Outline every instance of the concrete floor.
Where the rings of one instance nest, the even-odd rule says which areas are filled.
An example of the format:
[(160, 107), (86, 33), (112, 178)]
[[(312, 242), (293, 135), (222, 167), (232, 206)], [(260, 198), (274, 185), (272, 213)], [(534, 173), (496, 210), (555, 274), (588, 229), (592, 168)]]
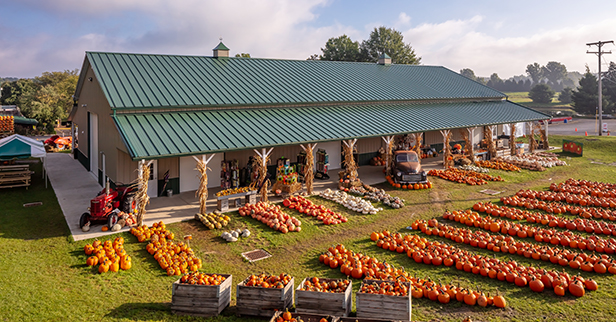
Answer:
[[(71, 154), (61, 153), (48, 153), (46, 162), (48, 174), (51, 185), (55, 192), (69, 228), (75, 241), (110, 235), (116, 232), (101, 232), (102, 225), (93, 225), (90, 231), (84, 233), (78, 226), (80, 215), (87, 211), (91, 199), (103, 189), (98, 184), (97, 179), (82, 166)], [(191, 220), (198, 211), (199, 204), (194, 191), (190, 191), (174, 195), (170, 197), (163, 197), (151, 198), (146, 210), (144, 224), (149, 226), (155, 222), (162, 221), (167, 224), (177, 222)], [(381, 183), (385, 181), (381, 166), (361, 166), (358, 171), (363, 182), (370, 185)], [(314, 180), (314, 192), (319, 192), (328, 188), (337, 189), (338, 170), (331, 170), (329, 180)], [(426, 170), (434, 168), (442, 168), (442, 159), (438, 158), (423, 159), (423, 165)], [(206, 203), (208, 212), (214, 211), (216, 207), (215, 193), (221, 189), (212, 188), (208, 191), (210, 196)], [(283, 201), (271, 193), (268, 197), (270, 201), (275, 202)], [(130, 228), (125, 227), (120, 231), (126, 231)], [(230, 208), (231, 212), (238, 208)]]

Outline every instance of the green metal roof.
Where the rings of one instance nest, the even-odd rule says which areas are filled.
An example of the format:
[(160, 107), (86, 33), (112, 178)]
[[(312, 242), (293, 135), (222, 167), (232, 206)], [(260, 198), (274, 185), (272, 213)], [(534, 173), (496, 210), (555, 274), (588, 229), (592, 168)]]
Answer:
[(255, 109), (223, 109), (213, 110), (136, 114), (125, 113), (112, 116), (133, 160), (198, 154), (305, 143), (361, 138), (445, 129), (462, 128), (495, 124), (522, 122), (549, 119), (550, 116), (508, 101), (414, 104), (389, 104), (298, 107)]
[(381, 58), (389, 58), (390, 60), (391, 57), (385, 53), (382, 54), (378, 57)]
[[(111, 107), (119, 109), (163, 107), (191, 107), (277, 105), (320, 103), (338, 103), (423, 100), (505, 98), (504, 94), (467, 78), (455, 72), (441, 66), (406, 65), (307, 60), (245, 59), (231, 57), (222, 59), (198, 56), (159, 55), (88, 52), (84, 67), (89, 62)], [(87, 69), (83, 69), (75, 96), (79, 97), (81, 85)]]

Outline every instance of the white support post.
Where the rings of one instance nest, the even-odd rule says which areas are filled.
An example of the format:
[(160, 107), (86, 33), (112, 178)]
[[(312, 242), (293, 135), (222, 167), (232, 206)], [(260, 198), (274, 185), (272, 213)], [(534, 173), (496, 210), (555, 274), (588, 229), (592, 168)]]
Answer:
[(474, 147), (475, 143), (474, 136), (474, 132), (477, 128), (478, 127), (473, 127), (471, 128), (467, 128), (468, 133), (469, 133), (471, 145)]

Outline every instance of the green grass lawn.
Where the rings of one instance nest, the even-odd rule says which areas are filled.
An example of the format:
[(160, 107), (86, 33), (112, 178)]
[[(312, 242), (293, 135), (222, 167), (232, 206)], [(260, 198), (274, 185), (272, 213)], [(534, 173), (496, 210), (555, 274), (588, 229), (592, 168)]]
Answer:
[[(506, 296), (509, 306), (505, 309), (471, 307), (457, 303), (443, 305), (424, 299), (413, 300), (413, 321), (459, 321), (468, 316), (480, 321), (590, 321), (612, 321), (616, 311), (616, 281), (614, 276), (583, 273), (599, 282), (599, 290), (580, 298), (555, 296), (550, 289), (539, 295), (528, 288), (521, 288), (442, 266), (438, 267), (417, 264), (407, 256), (379, 249), (368, 237), (372, 231), (386, 229), (403, 232), (414, 220), (438, 217), (446, 210), (467, 209), (477, 201), (499, 200), (478, 192), (486, 188), (502, 191), (503, 196), (511, 195), (520, 189), (546, 189), (552, 182), (561, 182), (570, 177), (598, 181), (616, 182), (616, 167), (608, 165), (616, 159), (616, 137), (570, 137), (584, 143), (584, 156), (565, 159), (570, 165), (537, 172), (512, 173), (493, 170), (491, 174), (502, 175), (506, 182), (491, 182), (485, 186), (469, 186), (433, 178), (434, 189), (415, 191), (392, 190), (386, 183), (380, 187), (407, 200), (407, 207), (397, 210), (387, 209), (377, 215), (359, 215), (318, 197), (313, 197), (312, 201), (347, 213), (350, 222), (329, 227), (316, 220), (287, 209), (287, 213), (297, 216), (304, 222), (302, 232), (283, 235), (252, 219), (233, 213), (229, 229), (247, 227), (253, 232), (252, 236), (229, 245), (219, 237), (222, 231), (209, 231), (200, 223), (193, 220), (167, 226), (178, 236), (192, 234), (192, 247), (204, 263), (202, 270), (206, 272), (232, 274), (234, 285), (252, 273), (269, 272), (278, 274), (285, 271), (295, 277), (296, 287), (303, 278), (311, 276), (342, 278), (344, 274), (319, 264), (318, 255), (333, 244), (342, 243), (348, 248), (406, 268), (418, 276), (480, 288), (493, 294), (497, 289)], [(45, 189), (40, 176), (40, 166), (33, 166), (37, 172), (29, 189), (9, 189), (0, 191), (3, 206), (0, 215), (0, 321), (193, 321), (199, 318), (175, 316), (170, 311), (171, 285), (178, 277), (168, 277), (145, 249), (146, 243), (138, 243), (135, 237), (127, 233), (120, 234), (126, 240), (125, 249), (133, 257), (133, 268), (129, 271), (101, 274), (86, 266), (83, 246), (93, 240), (73, 242), (52, 189)], [(274, 257), (251, 264), (241, 259), (241, 252), (261, 247), (272, 253)], [(232, 304), (215, 321), (252, 320), (235, 317), (235, 288), (233, 288)], [(43, 206), (24, 208), (23, 203), (42, 201)], [(564, 137), (551, 136), (551, 145), (559, 145)], [(542, 262), (541, 267), (561, 270), (560, 266)], [(512, 255), (517, 262), (538, 265), (534, 262)], [(492, 252), (468, 247), (474, 252), (491, 256)], [(358, 291), (360, 281), (355, 280), (353, 290)], [(571, 275), (580, 272), (566, 268)], [(446, 240), (436, 237), (429, 237), (442, 242)], [(455, 244), (463, 249), (468, 245)]]
[(503, 94), (507, 95), (509, 100), (516, 103), (536, 109), (542, 112), (548, 112), (555, 113), (559, 111), (568, 115), (571, 115), (575, 113), (572, 108), (570, 104), (566, 104), (562, 103), (558, 100), (556, 95), (551, 103), (546, 104), (540, 103), (534, 103), (528, 96), (528, 92), (507, 92)]

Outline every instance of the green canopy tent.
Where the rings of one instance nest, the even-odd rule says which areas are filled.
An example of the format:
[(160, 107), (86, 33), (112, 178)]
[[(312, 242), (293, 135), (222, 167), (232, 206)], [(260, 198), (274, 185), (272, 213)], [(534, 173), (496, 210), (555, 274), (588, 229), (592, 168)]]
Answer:
[(43, 163), (43, 177), (46, 177), (45, 165), (46, 153), (43, 142), (38, 141), (28, 137), (17, 134), (15, 134), (0, 140), (0, 161), (5, 161), (17, 159), (36, 158), (40, 158)]

